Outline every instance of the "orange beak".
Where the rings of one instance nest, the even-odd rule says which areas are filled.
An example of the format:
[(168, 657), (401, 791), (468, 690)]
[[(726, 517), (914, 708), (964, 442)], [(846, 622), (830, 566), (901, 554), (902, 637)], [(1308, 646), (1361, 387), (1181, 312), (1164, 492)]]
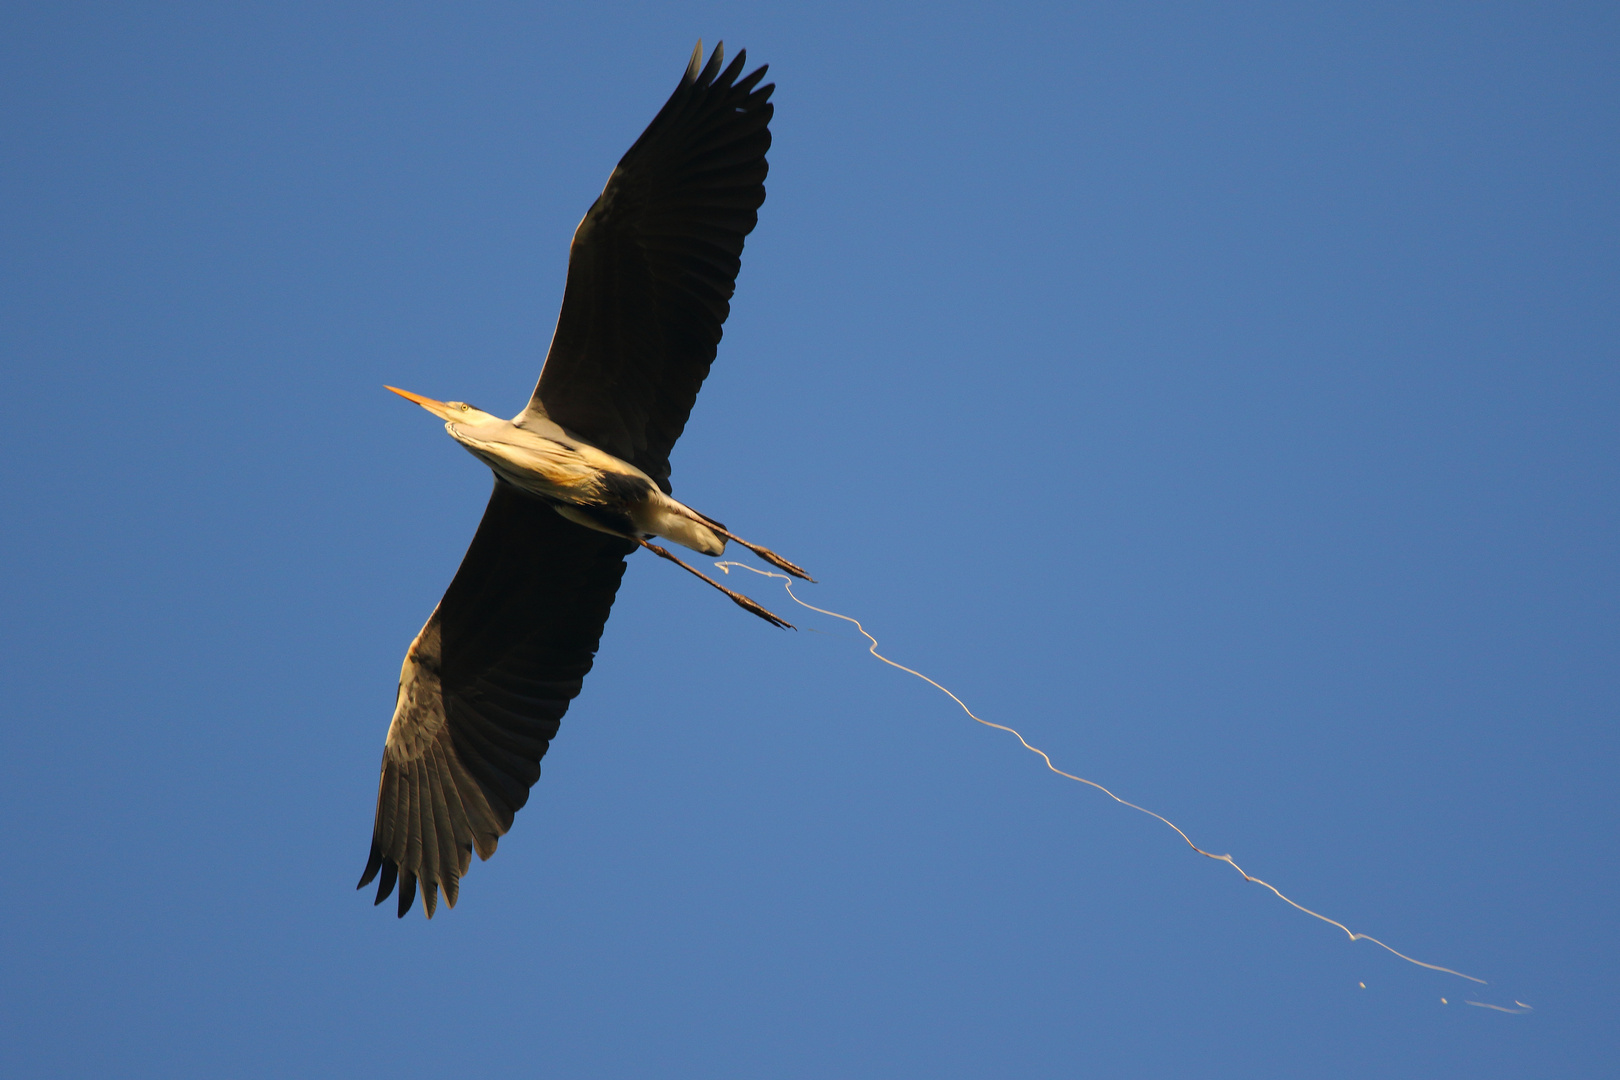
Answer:
[(384, 385), (386, 389), (406, 399), (443, 418), (446, 414), (448, 406), (443, 402), (393, 387)]

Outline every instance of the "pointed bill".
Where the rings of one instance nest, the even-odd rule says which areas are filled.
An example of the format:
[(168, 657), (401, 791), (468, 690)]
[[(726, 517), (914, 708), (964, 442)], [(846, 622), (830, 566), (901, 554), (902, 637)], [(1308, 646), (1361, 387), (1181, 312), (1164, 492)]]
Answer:
[(446, 403), (394, 387), (385, 384), (385, 388), (398, 395), (420, 406), (441, 418), (447, 418), (448, 408)]

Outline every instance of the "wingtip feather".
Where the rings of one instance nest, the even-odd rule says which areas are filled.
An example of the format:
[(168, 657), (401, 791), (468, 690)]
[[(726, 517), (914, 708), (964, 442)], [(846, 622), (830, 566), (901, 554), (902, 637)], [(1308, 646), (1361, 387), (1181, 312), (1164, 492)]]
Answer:
[(724, 58), (724, 41), (718, 41), (710, 55), (710, 59), (699, 76), (699, 82), (706, 86), (713, 83), (721, 68)]
[(397, 865), (390, 860), (383, 863), (381, 876), (373, 906), (380, 906), (392, 893), (395, 887), (398, 872)]
[(357, 890), (362, 889), (373, 880), (382, 867), (383, 858), (382, 853), (374, 838), (373, 840), (365, 869), (356, 887)]
[(397, 917), (402, 918), (406, 915), (414, 903), (417, 886), (417, 880), (414, 874), (407, 870), (401, 870), (399, 877), (399, 889), (397, 911)]

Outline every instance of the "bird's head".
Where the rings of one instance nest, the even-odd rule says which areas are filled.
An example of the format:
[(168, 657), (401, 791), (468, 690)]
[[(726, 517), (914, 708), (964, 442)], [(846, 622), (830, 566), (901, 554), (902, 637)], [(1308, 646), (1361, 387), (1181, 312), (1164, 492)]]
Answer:
[(444, 402), (422, 396), (387, 385), (385, 388), (417, 404), (447, 422), (465, 425), (479, 425), (491, 422), (499, 422), (498, 418), (463, 402)]

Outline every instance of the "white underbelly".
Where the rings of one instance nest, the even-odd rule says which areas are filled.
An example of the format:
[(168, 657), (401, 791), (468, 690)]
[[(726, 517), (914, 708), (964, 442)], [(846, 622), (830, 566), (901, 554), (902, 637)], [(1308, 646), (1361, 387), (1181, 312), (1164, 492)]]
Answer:
[(621, 486), (604, 482), (605, 469), (576, 448), (534, 435), (522, 441), (486, 441), (465, 430), (452, 430), (451, 434), (475, 456), (486, 463), (498, 476), (522, 490), (548, 500), (586, 505), (601, 502), (606, 489)]

